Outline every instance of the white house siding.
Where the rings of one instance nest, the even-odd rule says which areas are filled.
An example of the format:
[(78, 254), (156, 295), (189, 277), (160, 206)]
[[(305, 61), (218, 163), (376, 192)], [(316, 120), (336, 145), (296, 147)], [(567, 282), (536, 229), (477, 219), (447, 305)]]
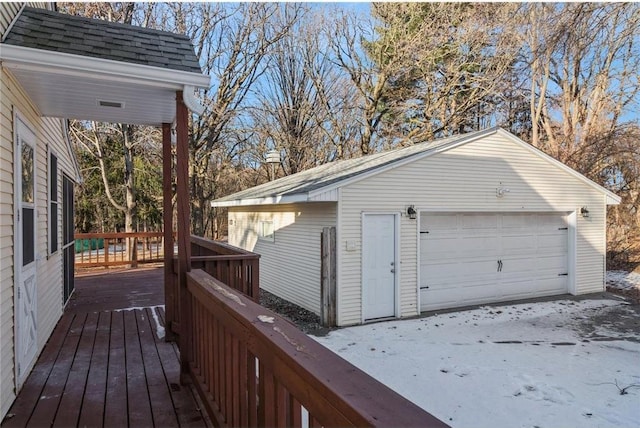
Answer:
[[(344, 325), (361, 323), (361, 212), (404, 212), (407, 205), (415, 205), (417, 210), (451, 212), (572, 212), (586, 205), (591, 215), (587, 220), (578, 215), (576, 229), (576, 280), (578, 293), (602, 291), (604, 287), (605, 233), (604, 225), (606, 212), (605, 196), (599, 191), (509, 139), (500, 135), (491, 135), (480, 140), (392, 169), (343, 187), (340, 207), (339, 252), (340, 267), (338, 282), (339, 304), (338, 324)], [(410, 220), (403, 214), (400, 223), (401, 240), (399, 273), (401, 317), (418, 314), (417, 287), (417, 253), (418, 243), (417, 220)], [(496, 198), (496, 188), (501, 186), (511, 189), (503, 198)], [(346, 251), (346, 241), (353, 241), (357, 246), (357, 251)]]
[[(14, 325), (13, 240), (13, 159), (14, 133), (13, 115), (16, 110), (33, 130), (37, 138), (36, 159), (37, 237), (37, 309), (38, 351), (43, 348), (62, 313), (62, 261), (60, 248), (56, 254), (48, 255), (49, 238), (48, 233), (48, 154), (50, 149), (57, 155), (59, 171), (57, 187), (61, 198), (62, 177), (64, 173), (75, 179), (76, 174), (72, 156), (64, 139), (62, 124), (59, 119), (41, 118), (38, 112), (16, 80), (7, 70), (0, 67), (1, 88), (0, 97), (0, 282), (0, 335), (1, 339), (0, 354), (0, 417), (4, 416), (15, 396), (14, 385)], [(62, 203), (58, 204), (58, 243), (62, 243)]]
[[(323, 227), (336, 226), (336, 203), (320, 202), (316, 203), (276, 205), (241, 207), (229, 207), (229, 243), (261, 255), (260, 268), (260, 288), (282, 297), (304, 308), (319, 314), (320, 310), (320, 272), (321, 266), (320, 253), (321, 233)], [(258, 229), (261, 221), (274, 221), (275, 234), (274, 243), (258, 238)]]

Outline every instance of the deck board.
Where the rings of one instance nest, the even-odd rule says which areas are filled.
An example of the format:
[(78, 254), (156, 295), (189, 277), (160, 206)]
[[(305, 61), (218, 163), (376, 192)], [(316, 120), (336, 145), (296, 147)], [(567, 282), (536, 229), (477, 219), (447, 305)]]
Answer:
[(118, 427), (127, 426), (128, 422), (127, 388), (126, 363), (125, 355), (124, 321), (122, 312), (111, 312), (111, 333), (108, 366), (108, 372), (105, 407), (109, 411), (105, 411), (104, 424), (105, 427)]
[(2, 427), (10, 428), (26, 426), (45, 386), (68, 332), (71, 327), (74, 316), (70, 315), (65, 315), (60, 320), (47, 345), (48, 352), (43, 352), (33, 370), (27, 379), (20, 394), (20, 399), (16, 400), (9, 413), (15, 416), (3, 422)]
[(163, 269), (148, 269), (141, 269), (76, 277), (76, 291), (32, 371), (2, 424), (1, 428), (20, 427), (206, 427), (210, 425), (199, 409), (191, 387), (180, 385), (180, 368), (176, 344), (163, 341), (161, 325), (164, 319), (163, 298)]
[(149, 396), (140, 346), (139, 335), (135, 314), (133, 311), (123, 311), (124, 319), (126, 364), (127, 390), (129, 425), (137, 427), (146, 427), (153, 425)]
[(102, 425), (104, 418), (104, 405), (106, 396), (107, 374), (109, 355), (109, 347), (111, 323), (111, 312), (101, 312), (99, 315), (89, 372), (84, 396), (82, 400), (78, 425), (82, 427), (85, 426), (93, 426)]
[(56, 415), (64, 389), (68, 379), (86, 318), (87, 314), (77, 314), (74, 318), (71, 328), (68, 332), (65, 341), (41, 395), (36, 405), (28, 425), (31, 426), (50, 426)]
[(154, 339), (155, 331), (153, 327), (154, 320), (151, 312), (154, 308), (148, 308), (144, 311), (136, 311), (142, 355), (147, 376), (147, 385), (149, 393), (149, 399), (155, 425), (160, 426), (176, 426), (178, 422), (169, 390), (169, 385), (167, 382), (156, 347), (156, 343)]
[(83, 398), (90, 366), (99, 314), (95, 313), (89, 313), (84, 321), (83, 328), (73, 361), (67, 378), (59, 405), (59, 411), (57, 411), (53, 427), (56, 428), (63, 428), (77, 425), (81, 408), (77, 404), (82, 402)]

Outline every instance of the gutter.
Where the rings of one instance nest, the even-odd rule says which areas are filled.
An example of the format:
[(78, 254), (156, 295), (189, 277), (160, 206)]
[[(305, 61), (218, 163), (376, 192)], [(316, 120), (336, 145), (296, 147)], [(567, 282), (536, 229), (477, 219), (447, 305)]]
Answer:
[(309, 198), (307, 192), (302, 194), (284, 195), (277, 195), (259, 198), (243, 199), (239, 199), (224, 201), (211, 201), (211, 207), (234, 207), (241, 206), (264, 205), (283, 204), (304, 202), (308, 202)]
[(199, 115), (203, 114), (205, 110), (205, 106), (201, 102), (195, 95), (195, 87), (189, 85), (185, 85), (183, 91), (183, 99), (184, 103), (189, 110)]

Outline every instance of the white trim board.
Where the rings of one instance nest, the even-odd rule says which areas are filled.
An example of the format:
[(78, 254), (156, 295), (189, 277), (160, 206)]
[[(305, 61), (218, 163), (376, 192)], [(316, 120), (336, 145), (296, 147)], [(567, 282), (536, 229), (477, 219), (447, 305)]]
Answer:
[(183, 71), (97, 58), (11, 45), (1, 44), (0, 49), (0, 59), (5, 67), (12, 69), (29, 70), (80, 77), (86, 77), (108, 81), (127, 83), (178, 90), (182, 90), (185, 85), (207, 89), (210, 83), (209, 76), (201, 74)]

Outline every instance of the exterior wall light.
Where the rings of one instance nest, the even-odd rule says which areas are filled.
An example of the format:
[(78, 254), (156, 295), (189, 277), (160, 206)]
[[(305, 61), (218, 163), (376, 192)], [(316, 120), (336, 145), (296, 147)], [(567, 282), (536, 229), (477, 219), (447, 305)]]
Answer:
[(417, 212), (415, 209), (414, 205), (411, 205), (407, 207), (407, 214), (410, 220), (411, 219), (416, 219), (417, 217)]
[(501, 198), (505, 196), (505, 194), (510, 192), (510, 188), (500, 187), (496, 189), (496, 197)]
[(588, 208), (585, 206), (584, 206), (580, 208), (580, 214), (581, 214), (583, 218), (589, 218), (590, 216)]

